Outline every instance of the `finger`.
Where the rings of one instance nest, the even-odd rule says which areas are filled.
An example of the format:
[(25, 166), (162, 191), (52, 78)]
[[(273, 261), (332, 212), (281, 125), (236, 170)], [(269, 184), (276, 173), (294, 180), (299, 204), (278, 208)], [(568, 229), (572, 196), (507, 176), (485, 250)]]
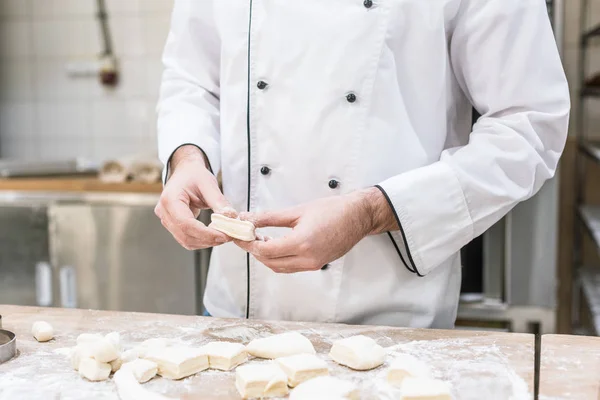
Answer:
[(182, 201), (176, 201), (168, 202), (167, 200), (166, 205), (162, 210), (162, 217), (168, 230), (173, 233), (180, 242), (186, 246), (200, 246), (209, 247), (225, 243), (231, 240), (228, 236), (221, 232), (207, 227), (201, 222), (196, 219), (191, 209)]
[[(209, 178), (200, 182), (198, 188), (205, 202), (215, 213), (225, 215), (232, 218), (236, 218), (238, 213), (224, 196), (219, 187), (216, 179), (212, 174)], [(208, 174), (211, 172), (205, 172)]]
[(175, 224), (171, 221), (166, 219), (161, 219), (161, 222), (165, 228), (169, 231), (178, 243), (188, 250), (197, 250), (217, 246), (231, 240), (229, 239), (231, 238), (214, 235), (211, 229), (205, 228), (206, 230), (202, 237), (196, 237), (186, 234), (184, 230), (180, 226)]
[(281, 238), (268, 240), (269, 241), (259, 241), (245, 242), (234, 239), (234, 243), (249, 253), (250, 253), (256, 257), (271, 259), (299, 255), (306, 252), (306, 241), (298, 235), (291, 234), (291, 235)]
[(251, 213), (240, 213), (240, 219), (252, 222), (257, 228), (270, 227), (284, 227), (293, 228), (297, 223), (300, 216), (300, 212), (297, 208), (287, 209), (288, 210)]
[(288, 274), (301, 272), (314, 271), (318, 270), (322, 267), (308, 258), (296, 256), (291, 256), (275, 259), (268, 259), (258, 258), (256, 259), (275, 272), (283, 274)]

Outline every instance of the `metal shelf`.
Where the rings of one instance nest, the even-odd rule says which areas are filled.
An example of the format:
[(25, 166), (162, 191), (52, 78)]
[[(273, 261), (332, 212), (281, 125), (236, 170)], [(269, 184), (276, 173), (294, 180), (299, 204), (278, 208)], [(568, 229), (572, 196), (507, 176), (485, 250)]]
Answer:
[(595, 161), (599, 163), (600, 163), (600, 143), (590, 142), (586, 142), (588, 143), (581, 144), (579, 147), (582, 152)]
[(600, 334), (600, 269), (588, 267), (584, 267), (579, 270), (579, 279), (581, 286), (583, 295), (591, 315), (592, 322), (596, 335)]
[(579, 208), (579, 216), (585, 225), (587, 229), (592, 237), (600, 254), (600, 206), (581, 205)]

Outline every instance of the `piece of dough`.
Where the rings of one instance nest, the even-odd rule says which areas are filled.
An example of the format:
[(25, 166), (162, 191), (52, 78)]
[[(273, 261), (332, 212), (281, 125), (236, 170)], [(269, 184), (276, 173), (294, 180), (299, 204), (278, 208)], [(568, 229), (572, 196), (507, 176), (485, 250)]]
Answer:
[(111, 368), (110, 364), (101, 362), (91, 358), (83, 358), (79, 364), (79, 371), (80, 375), (91, 381), (102, 381), (108, 379), (111, 372)]
[(338, 363), (356, 370), (369, 370), (377, 367), (383, 364), (385, 360), (386, 351), (371, 338), (362, 335), (359, 335), (335, 341), (329, 354), (332, 359)]
[(87, 358), (92, 358), (91, 350), (89, 346), (85, 345), (78, 345), (73, 348), (70, 357), (71, 365), (75, 371), (79, 371), (79, 365), (82, 359)]
[(210, 368), (226, 371), (230, 370), (247, 361), (248, 357), (245, 346), (239, 343), (223, 342), (210, 342), (202, 348), (208, 356)]
[(246, 347), (248, 353), (256, 357), (269, 359), (273, 359), (283, 357), (299, 354), (316, 354), (315, 350), (311, 342), (304, 336), (297, 332), (286, 332), (286, 333), (274, 335), (264, 338), (254, 339)]
[(329, 368), (326, 362), (315, 355), (309, 354), (300, 354), (291, 356), (279, 358), (275, 360), (278, 365), (286, 374), (288, 378), (288, 384), (290, 387), (294, 387), (307, 380), (315, 378), (319, 376), (324, 376), (329, 374)]
[(45, 321), (36, 321), (32, 327), (32, 334), (38, 342), (46, 342), (50, 340), (54, 337), (54, 333), (53, 329), (51, 325)]
[(153, 349), (149, 351), (145, 358), (155, 362), (158, 366), (158, 374), (163, 377), (176, 380), (181, 379), (207, 369), (209, 366), (208, 357), (202, 349), (183, 347), (166, 347)]
[(170, 339), (162, 338), (154, 338), (146, 340), (134, 348), (137, 353), (139, 358), (145, 358), (147, 354), (150, 350), (159, 349), (169, 347), (173, 344)]
[(210, 228), (220, 231), (233, 238), (244, 241), (252, 241), (256, 239), (255, 228), (254, 224), (251, 222), (232, 218), (219, 214), (212, 214)]
[(389, 384), (396, 386), (400, 386), (405, 378), (412, 377), (418, 377), (427, 378), (431, 377), (431, 372), (429, 367), (424, 363), (418, 359), (408, 354), (401, 354), (393, 360), (387, 373), (387, 379)]
[(111, 372), (114, 373), (118, 371), (122, 366), (123, 365), (123, 361), (119, 356), (118, 358), (110, 362), (109, 363), (111, 367)]
[(106, 339), (111, 342), (117, 351), (121, 352), (122, 350), (120, 335), (118, 332), (111, 332), (105, 336), (105, 340)]
[(452, 400), (451, 390), (449, 385), (445, 382), (439, 380), (428, 378), (420, 378), (408, 377), (403, 380), (401, 387), (402, 394), (400, 398), (402, 400)]
[(126, 363), (121, 367), (124, 369), (130, 369), (136, 379), (140, 383), (144, 383), (148, 381), (156, 376), (158, 371), (158, 365), (154, 362), (149, 360), (143, 359), (138, 359), (133, 361)]
[(119, 352), (112, 342), (107, 339), (103, 338), (102, 339), (83, 346), (89, 346), (92, 357), (99, 362), (108, 363), (115, 360), (119, 357), (120, 353)]
[(172, 400), (172, 399), (150, 391), (141, 386), (134, 376), (132, 370), (125, 368), (120, 370), (115, 374), (113, 379), (117, 387), (118, 395), (121, 400)]
[(80, 334), (77, 338), (77, 345), (80, 345), (92, 343), (100, 340), (104, 337), (102, 335), (98, 334), (86, 333), (82, 333), (84, 334)]
[(297, 388), (293, 390), (290, 396), (290, 400), (340, 400), (344, 399), (357, 400), (360, 398), (360, 393), (355, 384), (351, 382), (328, 376), (323, 376), (312, 379), (300, 384)]
[(284, 396), (288, 393), (287, 378), (286, 374), (274, 363), (266, 364), (254, 364), (241, 366), (236, 369), (236, 387), (243, 399), (253, 398), (278, 397)]
[(135, 349), (131, 349), (122, 353), (120, 357), (123, 363), (127, 363), (138, 359), (139, 357), (138, 351)]

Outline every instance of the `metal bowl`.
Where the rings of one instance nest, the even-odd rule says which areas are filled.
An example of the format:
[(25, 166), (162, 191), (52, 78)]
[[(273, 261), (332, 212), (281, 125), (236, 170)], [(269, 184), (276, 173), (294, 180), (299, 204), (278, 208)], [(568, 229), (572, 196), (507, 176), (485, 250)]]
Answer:
[(8, 361), (13, 358), (16, 354), (16, 338), (15, 334), (9, 331), (4, 330), (0, 329), (0, 364)]

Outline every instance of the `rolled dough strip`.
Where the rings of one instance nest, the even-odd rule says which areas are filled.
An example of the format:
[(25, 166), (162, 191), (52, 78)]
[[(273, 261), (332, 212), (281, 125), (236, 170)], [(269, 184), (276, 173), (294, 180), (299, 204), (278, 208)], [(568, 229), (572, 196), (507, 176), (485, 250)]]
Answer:
[(340, 400), (344, 399), (357, 400), (360, 398), (360, 393), (355, 384), (351, 382), (346, 381), (336, 378), (327, 376), (323, 376), (312, 379), (300, 384), (297, 388), (293, 390), (290, 396), (290, 400)]
[(178, 380), (205, 370), (209, 367), (208, 357), (202, 349), (183, 347), (164, 347), (166, 348), (154, 349), (149, 351), (145, 358), (158, 364), (158, 375), (169, 379)]
[(333, 360), (340, 364), (356, 370), (369, 370), (377, 367), (383, 364), (385, 360), (386, 351), (371, 338), (361, 335), (355, 336), (339, 340), (334, 343), (329, 354)]
[(121, 400), (171, 400), (171, 399), (162, 395), (150, 391), (146, 389), (139, 384), (131, 370), (126, 368), (120, 370), (115, 374), (113, 379), (116, 385), (119, 396)]
[(44, 321), (36, 321), (32, 327), (32, 334), (38, 342), (46, 342), (52, 339), (54, 334), (52, 326), (48, 322)]
[(273, 359), (283, 357), (299, 354), (316, 354), (315, 350), (311, 342), (304, 336), (297, 332), (287, 332), (282, 334), (274, 335), (264, 338), (254, 339), (247, 345), (246, 349), (248, 353), (256, 357), (269, 359)]
[(299, 354), (291, 356), (279, 358), (275, 360), (278, 365), (286, 374), (288, 378), (288, 385), (291, 387), (295, 387), (303, 382), (320, 376), (324, 376), (329, 374), (329, 368), (326, 362), (315, 355), (309, 354)]
[(83, 358), (79, 365), (79, 371), (80, 375), (91, 381), (102, 381), (108, 379), (111, 372), (111, 368), (110, 364), (101, 362), (91, 358)]
[(248, 357), (245, 346), (239, 343), (223, 342), (212, 342), (202, 347), (208, 357), (210, 368), (219, 370), (228, 371), (247, 361)]
[(238, 219), (230, 218), (226, 216), (218, 214), (212, 214), (210, 228), (217, 230), (233, 238), (244, 241), (252, 241), (256, 239), (255, 228), (254, 224), (248, 221), (243, 221)]
[(393, 360), (387, 373), (387, 379), (390, 384), (394, 386), (400, 386), (404, 380), (409, 377), (418, 377), (427, 378), (431, 377), (431, 372), (429, 367), (424, 363), (418, 359), (408, 354), (401, 354)]
[(236, 387), (243, 399), (254, 398), (279, 397), (284, 396), (288, 393), (287, 380), (287, 376), (278, 366), (272, 363), (266, 364), (256, 364), (240, 366), (236, 370)]
[(452, 400), (452, 397), (450, 387), (447, 383), (439, 380), (428, 378), (420, 378), (408, 377), (403, 380), (401, 387), (402, 394), (400, 398), (402, 400)]

